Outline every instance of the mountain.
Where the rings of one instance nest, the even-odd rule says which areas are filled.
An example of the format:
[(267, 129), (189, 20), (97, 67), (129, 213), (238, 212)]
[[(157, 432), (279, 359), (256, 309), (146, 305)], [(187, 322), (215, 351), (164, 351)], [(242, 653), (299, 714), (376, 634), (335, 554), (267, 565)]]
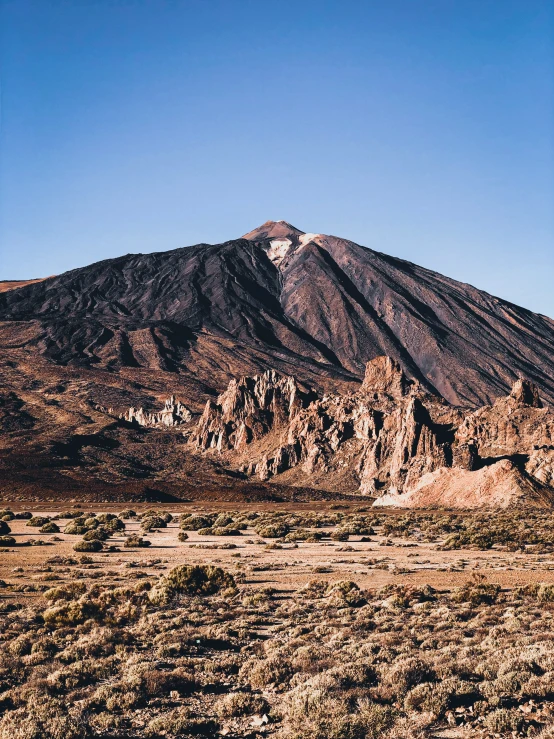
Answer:
[[(81, 479), (83, 470), (98, 480), (122, 483), (128, 479), (186, 484), (195, 463), (186, 456), (196, 452), (176, 446), (176, 429), (129, 429), (129, 409), (143, 409), (141, 418), (152, 417), (173, 394), (190, 411), (195, 423), (209, 399), (213, 401), (235, 377), (260, 375), (269, 369), (294, 377), (302, 393), (347, 395), (359, 391), (369, 360), (386, 355), (423, 391), (451, 405), (474, 409), (507, 394), (520, 376), (535, 384), (545, 404), (554, 402), (554, 321), (411, 263), (369, 249), (342, 238), (304, 232), (284, 221), (269, 221), (243, 236), (217, 245), (202, 244), (161, 253), (125, 255), (0, 292), (0, 480), (39, 478), (54, 468), (68, 479)], [(232, 474), (203, 456), (203, 474)], [(168, 445), (162, 454), (158, 444)]]
[(129, 255), (99, 263), (0, 294), (0, 320), (5, 321), (2, 334), (25, 331), (21, 341), (55, 363), (116, 368), (131, 367), (182, 374), (187, 373), (219, 390), (235, 375), (251, 374), (271, 366), (313, 384), (338, 386), (361, 380), (366, 363), (375, 356), (388, 355), (399, 362), (408, 375), (453, 403), (467, 405), (491, 402), (506, 391), (520, 375), (534, 381), (547, 401), (554, 401), (554, 321), (413, 264), (373, 251), (341, 238), (304, 233), (284, 221), (268, 222), (241, 238), (216, 245), (203, 244), (162, 253)]
[(0, 293), (19, 288), (24, 286), (30, 284), (41, 281), (42, 277), (38, 279), (24, 280), (10, 280), (0, 281)]

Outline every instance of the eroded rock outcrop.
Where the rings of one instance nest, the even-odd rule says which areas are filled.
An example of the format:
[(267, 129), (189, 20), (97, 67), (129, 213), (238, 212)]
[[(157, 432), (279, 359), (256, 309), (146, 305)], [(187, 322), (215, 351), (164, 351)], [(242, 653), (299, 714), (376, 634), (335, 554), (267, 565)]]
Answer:
[(166, 400), (162, 410), (158, 412), (147, 412), (142, 407), (137, 409), (131, 407), (121, 418), (131, 423), (134, 423), (144, 427), (152, 427), (156, 428), (169, 427), (173, 427), (188, 423), (192, 420), (193, 416), (190, 410), (183, 404), (175, 399), (175, 396), (172, 396)]
[(456, 468), (443, 467), (422, 476), (413, 487), (402, 493), (389, 492), (376, 499), (374, 506), (390, 506), (410, 508), (424, 508), (431, 507), (454, 508), (458, 507), (469, 508), (506, 508), (520, 503), (524, 505), (551, 505), (553, 500), (552, 489), (520, 469), (510, 460), (504, 459), (473, 472)]
[(448, 404), (443, 398), (426, 392), (418, 382), (407, 377), (397, 362), (389, 357), (379, 357), (368, 363), (361, 388), (353, 394), (317, 396), (301, 391), (293, 378), (270, 371), (260, 376), (233, 381), (215, 403), (209, 402), (191, 438), (197, 449), (213, 449), (227, 456), (227, 461), (248, 475), (266, 480), (280, 474), (282, 482), (340, 489), (342, 480), (355, 481), (359, 494), (374, 496), (380, 504), (408, 506), (441, 505), (453, 506), (506, 505), (522, 496), (537, 502), (554, 501), (554, 415), (543, 406), (533, 383), (517, 379), (509, 395), (477, 410), (465, 410)]
[(259, 376), (245, 377), (230, 382), (227, 390), (219, 396), (215, 402), (208, 400), (192, 439), (194, 445), (203, 450), (215, 448), (219, 451), (232, 449), (239, 450), (254, 441), (260, 439), (275, 429), (284, 429), (297, 413), (311, 401), (313, 394), (302, 392), (295, 380), (289, 376), (281, 376), (272, 369)]

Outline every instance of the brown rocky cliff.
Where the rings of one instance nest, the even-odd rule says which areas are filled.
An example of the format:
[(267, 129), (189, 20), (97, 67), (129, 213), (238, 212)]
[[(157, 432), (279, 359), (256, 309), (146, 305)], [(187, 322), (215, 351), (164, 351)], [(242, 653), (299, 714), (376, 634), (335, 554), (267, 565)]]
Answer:
[[(446, 478), (439, 471), (450, 470), (448, 481), (460, 493), (457, 505), (464, 507), (481, 495), (497, 504), (493, 481), (498, 480), (498, 489), (516, 498), (515, 490), (533, 492), (534, 499), (544, 501), (554, 477), (554, 418), (550, 411), (543, 407), (534, 384), (521, 380), (516, 381), (510, 394), (476, 411), (463, 410), (424, 390), (419, 383), (406, 377), (399, 363), (389, 357), (378, 357), (367, 364), (364, 381), (358, 392), (341, 395), (314, 396), (300, 393), (294, 379), (269, 372), (262, 376), (233, 382), (215, 403), (208, 404), (193, 436), (195, 448), (216, 450), (228, 453), (227, 462), (264, 480), (278, 476), (281, 481), (338, 489), (341, 477), (356, 478), (359, 493), (373, 496), (389, 504), (402, 505), (406, 495), (418, 489), (417, 504), (423, 506), (426, 494), (435, 506), (441, 496), (452, 506), (452, 495), (435, 490)], [(471, 488), (472, 481), (480, 481), (477, 493), (465, 500), (460, 487), (453, 482), (457, 475)], [(508, 467), (500, 465), (489, 473), (482, 470), (509, 461)]]
[[(349, 390), (361, 381), (368, 361), (386, 354), (427, 391), (438, 393), (452, 403), (477, 407), (507, 392), (519, 375), (535, 382), (545, 402), (554, 402), (554, 321), (467, 285), (339, 237), (304, 232), (283, 221), (265, 223), (242, 238), (215, 245), (201, 244), (171, 251), (121, 256), (0, 293), (0, 349), (12, 362), (42, 357), (58, 365), (125, 375), (129, 368), (141, 371), (148, 383), (164, 379), (166, 392), (177, 389), (176, 376), (220, 392), (232, 377), (259, 375), (271, 367), (323, 392)], [(195, 406), (196, 396), (182, 396), (186, 405)]]
[(120, 418), (129, 422), (140, 426), (157, 428), (164, 427), (176, 427), (188, 423), (192, 420), (193, 416), (190, 410), (173, 396), (165, 401), (163, 409), (157, 412), (150, 412), (146, 411), (141, 407), (137, 409), (130, 407), (126, 413), (121, 415)]
[(241, 449), (275, 429), (282, 427), (292, 420), (299, 410), (310, 402), (310, 395), (302, 392), (293, 377), (283, 377), (272, 369), (259, 376), (245, 377), (230, 382), (227, 390), (218, 397), (216, 401), (208, 401), (192, 438), (192, 443), (202, 449), (216, 449), (220, 451), (231, 449)]

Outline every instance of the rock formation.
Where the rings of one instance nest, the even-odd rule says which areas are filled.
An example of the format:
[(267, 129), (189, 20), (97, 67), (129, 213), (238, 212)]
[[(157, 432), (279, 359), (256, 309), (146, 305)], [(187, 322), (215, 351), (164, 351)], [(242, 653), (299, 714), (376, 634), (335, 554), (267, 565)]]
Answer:
[(423, 506), (427, 505), (470, 506), (508, 504), (523, 496), (531, 502), (554, 501), (554, 415), (542, 405), (535, 385), (525, 380), (517, 380), (509, 395), (475, 411), (452, 406), (442, 398), (425, 391), (419, 383), (408, 378), (397, 361), (384, 356), (368, 362), (363, 383), (357, 393), (316, 395), (300, 391), (295, 380), (270, 371), (261, 376), (233, 381), (215, 403), (209, 401), (190, 441), (199, 450), (215, 450), (246, 474), (265, 480), (278, 476), (289, 483), (340, 488), (340, 478), (356, 479), (359, 494), (374, 496), (378, 505)]
[(230, 382), (227, 390), (218, 397), (216, 402), (208, 401), (193, 436), (193, 444), (202, 449), (214, 448), (220, 451), (231, 449), (240, 450), (253, 441), (262, 438), (270, 431), (284, 427), (293, 419), (300, 409), (308, 404), (312, 396), (302, 392), (293, 377), (283, 377), (273, 370), (268, 370), (262, 376), (246, 377)]
[(175, 399), (175, 395), (165, 401), (163, 409), (158, 412), (148, 413), (141, 407), (137, 409), (132, 407), (124, 414), (119, 417), (124, 420), (145, 427), (173, 427), (188, 423), (192, 420), (192, 413), (185, 405)]
[[(216, 479), (243, 486), (242, 476), (267, 489), (260, 479), (335, 493), (404, 496), (426, 480), (425, 495), (449, 475), (465, 473), (467, 480), (498, 479), (488, 470), (507, 459), (514, 467), (501, 475), (524, 487), (524, 480), (551, 488), (554, 475), (551, 411), (554, 400), (554, 321), (472, 287), (339, 237), (304, 232), (283, 221), (269, 221), (241, 238), (148, 254), (128, 254), (41, 280), (0, 286), (0, 484), (51, 485), (53, 467), (64, 485), (69, 478), (87, 487), (94, 476), (98, 481), (139, 479), (171, 484), (192, 472), (203, 490), (208, 468)], [(157, 427), (158, 433), (138, 434), (117, 418), (121, 412), (132, 425)], [(156, 403), (172, 394), (180, 398), (158, 413)]]

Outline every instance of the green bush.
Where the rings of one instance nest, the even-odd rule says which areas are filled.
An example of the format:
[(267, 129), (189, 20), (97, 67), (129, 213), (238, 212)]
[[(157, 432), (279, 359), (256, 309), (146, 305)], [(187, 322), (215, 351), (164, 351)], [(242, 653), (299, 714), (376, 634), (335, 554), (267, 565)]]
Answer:
[(125, 540), (124, 547), (127, 548), (145, 548), (151, 546), (151, 542), (142, 538), (138, 536), (130, 536)]
[(214, 526), (211, 530), (212, 535), (217, 536), (241, 536), (241, 531), (231, 526), (219, 527)]
[(99, 513), (101, 514), (97, 514), (96, 519), (99, 524), (105, 524), (109, 522), (109, 521), (116, 520), (117, 516), (115, 514), (111, 513)]
[(470, 581), (461, 587), (454, 590), (451, 597), (454, 602), (459, 603), (463, 603), (467, 602), (474, 606), (485, 604), (489, 605), (495, 603), (501, 590), (501, 585), (489, 583), (474, 583)]
[(31, 512), (25, 511), (23, 512), (15, 513), (15, 517), (16, 519), (25, 520), (30, 519), (34, 516)]
[(197, 515), (189, 515), (181, 519), (180, 524), (180, 528), (189, 531), (198, 531), (205, 528), (211, 528), (217, 516)]
[(338, 542), (344, 542), (349, 540), (349, 533), (346, 531), (338, 529), (338, 530), (333, 531), (331, 534), (331, 539)]
[(141, 528), (145, 531), (150, 531), (154, 529), (164, 528), (167, 527), (167, 523), (162, 517), (158, 516), (152, 516), (141, 520)]
[(73, 521), (65, 526), (64, 531), (65, 534), (76, 535), (83, 535), (89, 530), (86, 526), (78, 524), (77, 521)]
[(112, 532), (123, 531), (125, 530), (125, 526), (124, 522), (120, 519), (115, 517), (106, 522), (106, 523), (101, 526), (106, 530)]
[(110, 532), (106, 531), (104, 527), (100, 527), (96, 529), (91, 529), (86, 532), (83, 537), (83, 541), (106, 541), (110, 536)]
[(159, 582), (150, 592), (149, 596), (151, 601), (156, 605), (163, 605), (171, 601), (174, 596), (182, 594), (201, 596), (213, 595), (221, 591), (237, 589), (234, 577), (221, 568), (211, 565), (181, 565), (172, 569), (167, 576), (162, 578)]
[(263, 538), (281, 538), (286, 536), (290, 530), (290, 526), (283, 522), (276, 522), (259, 526), (255, 530), (258, 535)]
[(131, 509), (127, 509), (125, 510), (120, 512), (118, 515), (119, 518), (124, 520), (127, 519), (131, 519), (136, 518), (137, 515), (135, 511)]
[(523, 727), (523, 715), (518, 710), (500, 708), (487, 715), (484, 721), (485, 725), (488, 729), (496, 734), (503, 734), (514, 731), (518, 731)]

